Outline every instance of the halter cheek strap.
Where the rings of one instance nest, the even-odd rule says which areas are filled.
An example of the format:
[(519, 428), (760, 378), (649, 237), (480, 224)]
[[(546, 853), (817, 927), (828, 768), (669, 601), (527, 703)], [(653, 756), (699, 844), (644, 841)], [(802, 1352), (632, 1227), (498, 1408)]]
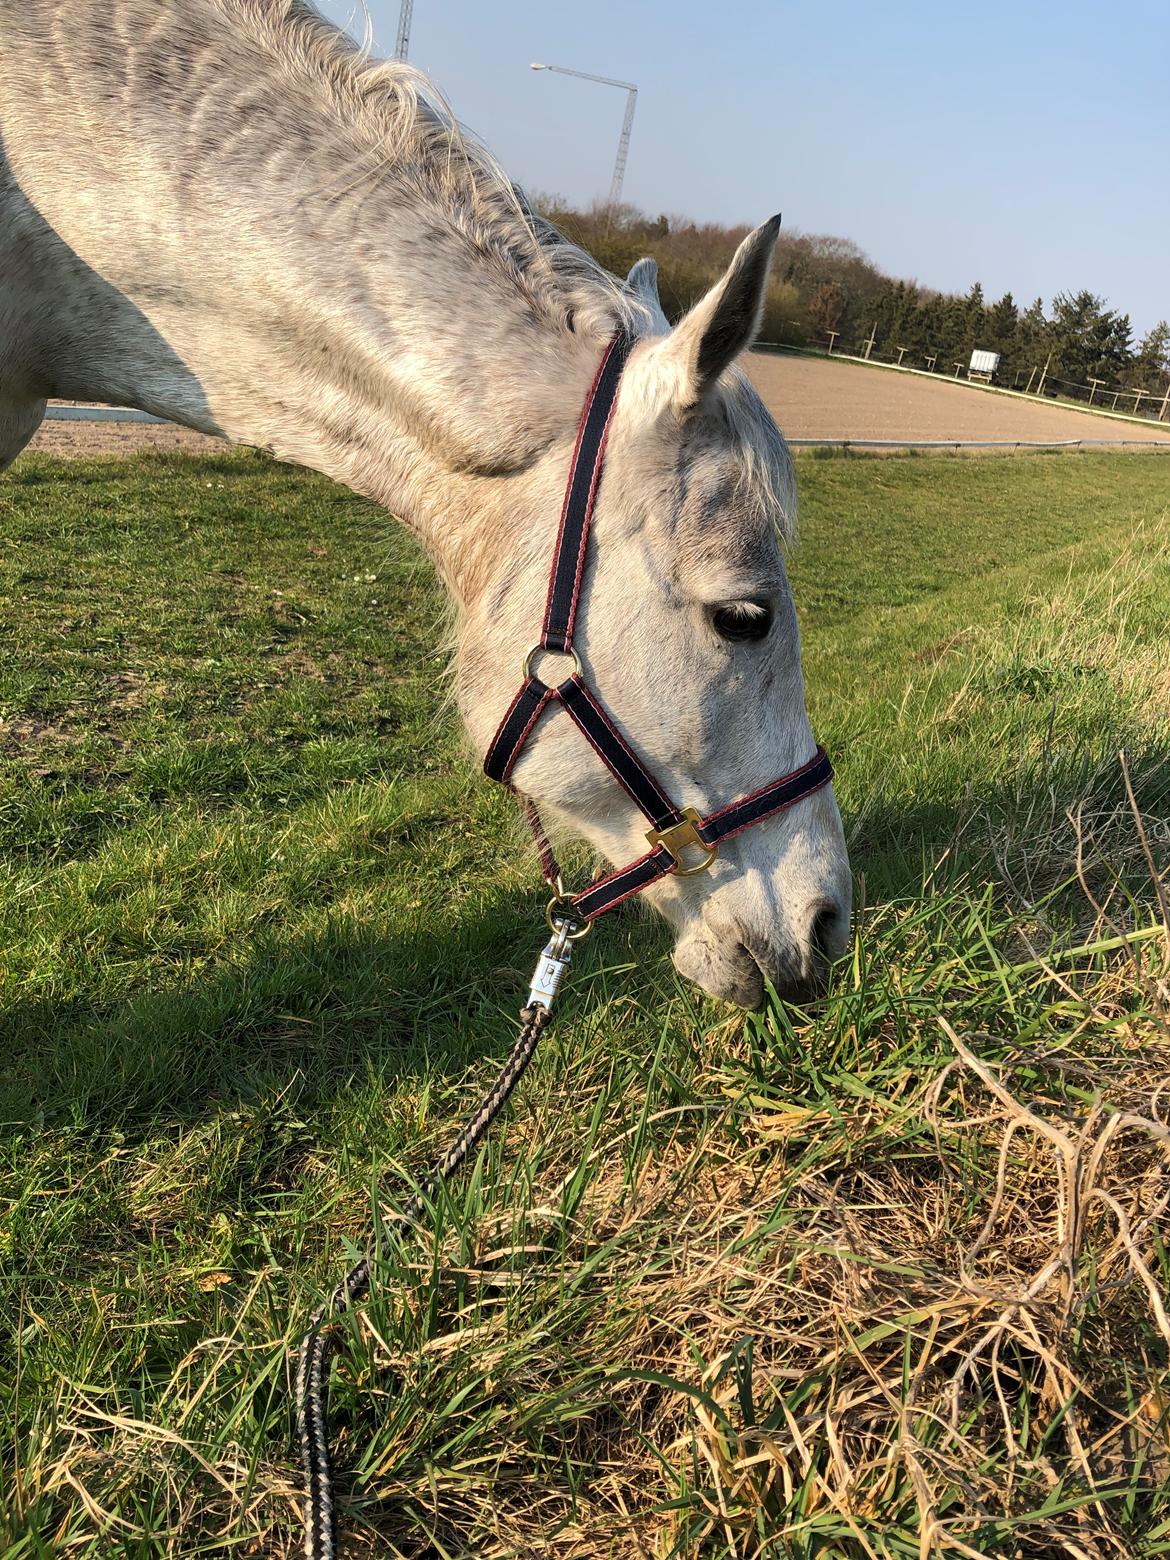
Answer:
[[(577, 896), (564, 896), (556, 859), (532, 801), (521, 799), (536, 840), (544, 876), (557, 895), (549, 910), (564, 922), (588, 923), (671, 872), (684, 877), (708, 869), (723, 841), (779, 813), (830, 783), (833, 771), (826, 753), (819, 745), (809, 762), (703, 818), (692, 807), (680, 808), (641, 761), (586, 681), (573, 645), (590, 526), (601, 479), (606, 443), (623, 371), (635, 339), (620, 331), (608, 344), (582, 411), (557, 537), (540, 640), (526, 658), (524, 680), (499, 725), (483, 762), (487, 776), (510, 787), (513, 768), (545, 710), (554, 702), (564, 709), (635, 805), (652, 825), (647, 834), (650, 850), (626, 866), (601, 878)], [(531, 671), (532, 662), (541, 650), (572, 655), (576, 671), (559, 685), (550, 687)]]

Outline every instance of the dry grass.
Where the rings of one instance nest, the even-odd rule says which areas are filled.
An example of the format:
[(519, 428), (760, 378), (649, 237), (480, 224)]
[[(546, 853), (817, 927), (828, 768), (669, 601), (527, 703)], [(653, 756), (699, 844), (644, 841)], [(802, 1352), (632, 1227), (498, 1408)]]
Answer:
[[(1170, 1201), (1170, 1031), (1163, 1020), (1131, 1019), (1133, 983), (1166, 992), (1166, 942), (1148, 935), (1126, 956), (1086, 976), (1041, 972), (1068, 1005), (1066, 1044), (1007, 1048), (993, 1034), (961, 1034), (940, 1016), (949, 1056), (934, 1072), (836, 1104), (804, 1105), (771, 1090), (743, 1090), (753, 1047), (725, 1028), (708, 1033), (693, 1101), (652, 1111), (648, 1092), (636, 1121), (618, 1134), (602, 1130), (580, 1160), (530, 1111), (512, 1135), (506, 1158), (538, 1167), (520, 1209), (502, 1204), (441, 1231), (432, 1252), (387, 1255), (380, 1297), (360, 1316), (341, 1393), (380, 1429), (352, 1487), (356, 1554), (609, 1555), (1070, 1556), (1133, 1555), (1133, 1537), (1117, 1514), (1151, 1502), (1170, 1480), (1166, 1211)], [(173, 1532), (201, 1529), (200, 1554), (250, 1529), (241, 1553), (295, 1554), (296, 1495), (284, 1465), (261, 1465), (228, 1439), (212, 1453), (189, 1429), (226, 1372), (234, 1396), (242, 1373), (260, 1393), (280, 1378), (278, 1357), (244, 1338), (271, 1272), (233, 1300), (234, 1324), (182, 1358), (147, 1419), (103, 1408), (100, 1394), (61, 1384), (50, 1462), (39, 1464), (36, 1438), (26, 1442), (16, 1478), (69, 1501), (74, 1548), (81, 1512), (108, 1539), (141, 1537), (139, 1523), (118, 1521), (118, 1503), (146, 1481), (168, 1491)], [(174, 1161), (154, 1164), (137, 1185), (142, 1215), (164, 1221), (184, 1174)], [(557, 1460), (589, 1466), (580, 1484), (550, 1475), (526, 1434), (530, 1409), (558, 1434)], [(208, 1291), (233, 1283), (233, 1272), (171, 1273)], [(353, 1433), (342, 1435), (341, 1465), (361, 1456)], [(1094, 1061), (1092, 1036), (1108, 1035), (1108, 1055)], [(461, 1452), (448, 1463), (440, 1449), (447, 1433)]]
[[(481, 1423), (477, 1452), (449, 1468), (417, 1451), (443, 1428), (407, 1415), (379, 1445), (350, 1494), (368, 1524), (353, 1553), (599, 1556), (714, 1554), (1121, 1556), (1135, 1553), (1116, 1511), (1146, 1501), (1169, 1481), (1165, 1213), (1170, 1200), (1170, 1037), (1164, 1025), (1121, 1026), (1131, 1065), (1102, 1071), (1051, 1049), (1008, 1052), (990, 1035), (960, 1035), (941, 1019), (954, 1055), (934, 1076), (838, 1110), (728, 1094), (736, 1065), (712, 1045), (703, 1102), (657, 1112), (558, 1175), (547, 1165), (521, 1215), (506, 1211), (447, 1237), (431, 1258), (391, 1267), (382, 1299), (361, 1317), (352, 1387), (365, 1419), (394, 1421), (404, 1381), (474, 1360), (475, 1395), (453, 1411)], [(176, 1531), (220, 1513), (222, 1534), (268, 1531), (242, 1553), (294, 1554), (295, 1501), (286, 1468), (257, 1468), (241, 1447), (210, 1459), (184, 1431), (224, 1366), (256, 1374), (238, 1333), (258, 1295), (236, 1299), (237, 1325), (184, 1357), (149, 1420), (108, 1412), (80, 1390), (69, 1395), (52, 1465), (34, 1470), (40, 1492), (70, 1493), (107, 1538), (141, 1531), (115, 1516), (120, 1497), (141, 1481), (173, 1482)], [(557, 1421), (564, 1456), (589, 1463), (589, 1480), (576, 1490), (539, 1472), (524, 1441), (524, 1403), (536, 1399)], [(539, 1318), (567, 1273), (584, 1271), (599, 1297), (573, 1338), (543, 1338)], [(1124, 973), (1116, 969), (1079, 992), (1080, 1028), (1115, 1027)], [(653, 1151), (626, 1159), (631, 1135), (664, 1132)], [(201, 1289), (230, 1283), (232, 1274), (199, 1275)], [(169, 1401), (180, 1409), (166, 1430), (158, 1422)], [(1163, 979), (1166, 967), (1145, 959), (1147, 978)], [(426, 1332), (414, 1349), (393, 1334)], [(417, 1536), (402, 1542), (404, 1509)], [(342, 1464), (358, 1449), (343, 1437)]]

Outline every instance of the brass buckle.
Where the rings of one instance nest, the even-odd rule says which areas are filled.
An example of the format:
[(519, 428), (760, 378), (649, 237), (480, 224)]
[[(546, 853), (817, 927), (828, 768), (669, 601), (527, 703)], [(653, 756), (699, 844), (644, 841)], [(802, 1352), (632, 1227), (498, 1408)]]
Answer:
[[(718, 854), (718, 846), (707, 846), (698, 833), (698, 826), (702, 820), (696, 809), (692, 807), (682, 808), (682, 821), (663, 830), (649, 830), (645, 836), (652, 847), (665, 846), (675, 862), (673, 870), (677, 876), (686, 877), (696, 875), (708, 869)], [(690, 866), (684, 865), (682, 853), (686, 847), (696, 847), (706, 852), (704, 859)]]

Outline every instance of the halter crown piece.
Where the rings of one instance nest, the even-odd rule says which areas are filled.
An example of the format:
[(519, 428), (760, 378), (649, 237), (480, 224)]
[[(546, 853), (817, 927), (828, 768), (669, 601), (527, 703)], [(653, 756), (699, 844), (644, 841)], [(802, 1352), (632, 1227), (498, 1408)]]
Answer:
[[(829, 784), (834, 770), (820, 745), (807, 763), (702, 818), (693, 807), (678, 807), (635, 753), (587, 682), (573, 644), (591, 521), (601, 481), (608, 434), (623, 370), (637, 340), (621, 331), (608, 344), (582, 412), (557, 536), (541, 638), (525, 658), (523, 682), (499, 725), (483, 762), (486, 775), (510, 788), (513, 769), (545, 710), (555, 702), (565, 709), (611, 773), (652, 825), (646, 835), (651, 848), (631, 863), (598, 879), (578, 895), (566, 895), (556, 861), (534, 804), (524, 797), (520, 800), (535, 837), (545, 880), (553, 890), (547, 917), (555, 932), (566, 928), (569, 936), (582, 935), (592, 921), (671, 872), (685, 877), (708, 869), (725, 840), (775, 815)], [(573, 656), (574, 674), (555, 687), (548, 687), (531, 669), (542, 650)], [(703, 854), (688, 863), (686, 852)]]

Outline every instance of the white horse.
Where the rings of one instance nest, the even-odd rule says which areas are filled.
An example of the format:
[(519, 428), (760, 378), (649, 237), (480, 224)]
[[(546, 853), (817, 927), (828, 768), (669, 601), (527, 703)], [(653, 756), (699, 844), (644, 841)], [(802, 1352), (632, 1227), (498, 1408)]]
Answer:
[[(785, 442), (735, 362), (756, 331), (777, 226), (769, 222), (745, 239), (724, 277), (672, 332), (658, 303), (653, 262), (641, 261), (623, 285), (536, 216), (489, 156), (460, 130), (423, 78), (404, 65), (373, 62), (301, 0), (0, 0), (0, 470), (13, 460), (38, 426), (50, 395), (131, 405), (323, 471), (399, 515), (431, 554), (458, 607), (457, 696), (470, 739), (482, 755), (509, 700), (541, 611), (578, 416), (606, 342), (620, 326), (640, 337), (621, 382), (594, 525), (576, 649), (631, 745), (678, 800), (704, 812), (806, 762), (815, 746), (805, 709), (797, 625), (780, 549), (793, 526), (793, 475)], [(828, 788), (728, 843), (708, 874), (665, 878), (648, 895), (677, 930), (676, 967), (715, 994), (755, 1006), (766, 975), (782, 992), (807, 985), (845, 948), (851, 885), (838, 808)], [(520, 790), (616, 864), (643, 852), (644, 821), (568, 720), (543, 720), (512, 777)]]

